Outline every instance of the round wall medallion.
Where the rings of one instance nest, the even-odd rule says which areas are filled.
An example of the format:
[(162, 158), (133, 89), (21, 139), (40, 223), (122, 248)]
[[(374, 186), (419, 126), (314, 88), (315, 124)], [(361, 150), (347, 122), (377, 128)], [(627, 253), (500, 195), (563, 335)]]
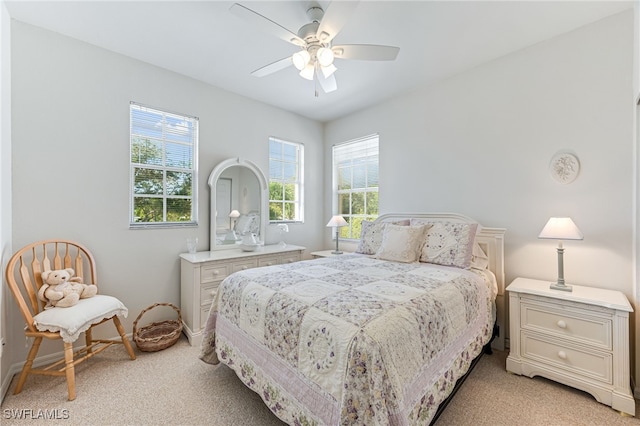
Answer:
[(573, 182), (578, 176), (580, 169), (580, 163), (576, 155), (568, 152), (558, 152), (553, 157), (550, 163), (550, 171), (553, 178), (557, 181), (563, 184), (567, 184)]

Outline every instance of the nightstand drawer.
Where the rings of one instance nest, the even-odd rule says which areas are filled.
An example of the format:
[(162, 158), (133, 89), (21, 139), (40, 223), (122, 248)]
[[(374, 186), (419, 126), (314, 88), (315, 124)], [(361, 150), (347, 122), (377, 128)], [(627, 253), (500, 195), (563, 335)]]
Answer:
[(538, 361), (546, 365), (554, 366), (571, 372), (576, 373), (583, 377), (589, 377), (608, 384), (613, 384), (612, 371), (612, 354), (610, 353), (590, 350), (576, 346), (565, 344), (558, 340), (551, 339), (547, 336), (539, 336), (535, 334), (530, 334), (526, 332), (522, 332), (521, 336), (522, 354), (523, 357)]
[(579, 310), (570, 306), (562, 306), (523, 298), (521, 305), (521, 328), (551, 334), (580, 343), (585, 343), (597, 348), (612, 350), (612, 314), (599, 314), (595, 312), (591, 313), (586, 309)]
[(231, 273), (231, 263), (221, 263), (219, 264), (202, 267), (201, 272), (201, 282), (202, 284), (214, 282), (220, 282), (227, 276)]

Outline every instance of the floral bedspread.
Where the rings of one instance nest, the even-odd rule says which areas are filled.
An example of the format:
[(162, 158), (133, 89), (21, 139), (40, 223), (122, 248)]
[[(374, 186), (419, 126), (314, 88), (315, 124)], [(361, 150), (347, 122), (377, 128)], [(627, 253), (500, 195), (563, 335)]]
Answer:
[(232, 274), (221, 283), (205, 328), (201, 359), (212, 364), (224, 363), (231, 367), (247, 386), (259, 394), (270, 409), (285, 422), (292, 425), (323, 424), (329, 425), (348, 424), (384, 425), (428, 424), (439, 406), (490, 338), (492, 329), (491, 292), (482, 276), (472, 271), (423, 263), (407, 264), (383, 261), (360, 255), (346, 255), (252, 269)]

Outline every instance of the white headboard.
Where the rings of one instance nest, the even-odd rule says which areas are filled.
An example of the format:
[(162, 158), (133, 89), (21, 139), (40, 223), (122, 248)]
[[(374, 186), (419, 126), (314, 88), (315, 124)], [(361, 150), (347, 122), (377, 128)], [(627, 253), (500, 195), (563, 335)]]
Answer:
[[(498, 294), (496, 300), (497, 322), (499, 329), (499, 334), (494, 340), (492, 346), (499, 350), (504, 350), (504, 342), (507, 324), (506, 319), (505, 276), (504, 269), (504, 236), (507, 229), (501, 228), (495, 228), (483, 227), (480, 223), (478, 229), (476, 236), (476, 240), (487, 256), (489, 260), (489, 269), (493, 272), (496, 277), (498, 289)], [(375, 221), (386, 221), (415, 218), (426, 219), (434, 221), (446, 221), (464, 223), (479, 223), (473, 219), (463, 215), (454, 213), (390, 213), (379, 216)]]

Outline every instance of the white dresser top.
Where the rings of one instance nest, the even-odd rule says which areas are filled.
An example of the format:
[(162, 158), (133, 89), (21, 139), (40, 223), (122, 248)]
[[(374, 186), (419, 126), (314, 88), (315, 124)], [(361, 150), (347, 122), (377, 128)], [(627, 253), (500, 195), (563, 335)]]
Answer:
[(229, 260), (239, 258), (249, 258), (247, 257), (284, 253), (294, 251), (305, 250), (305, 247), (293, 245), (287, 245), (283, 247), (278, 244), (259, 246), (255, 251), (244, 251), (239, 248), (217, 250), (192, 253), (181, 253), (179, 257), (191, 263), (199, 263), (217, 260)]
[(551, 281), (546, 281), (523, 278), (517, 278), (505, 289), (510, 292), (532, 294), (562, 300), (584, 303), (622, 311), (633, 312), (633, 309), (625, 295), (619, 291), (603, 289), (575, 285), (567, 283), (572, 287), (572, 292), (550, 289)]

